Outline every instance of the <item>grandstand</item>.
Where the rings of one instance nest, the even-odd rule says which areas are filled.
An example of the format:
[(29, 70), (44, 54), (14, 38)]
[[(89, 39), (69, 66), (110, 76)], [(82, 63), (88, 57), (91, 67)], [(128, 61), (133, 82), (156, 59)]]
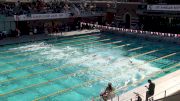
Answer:
[[(141, 4), (142, 1), (134, 0), (121, 0), (106, 1), (100, 0), (85, 0), (87, 1), (81, 0), (64, 0), (60, 1), (54, 0), (36, 0), (38, 1), (30, 0), (22, 0), (18, 1), (12, 0), (6, 0), (8, 1), (3, 0), (0, 4), (0, 9), (1, 19), (5, 18), (9, 20), (4, 20), (2, 21), (0, 30), (3, 31), (10, 32), (10, 29), (15, 30), (17, 28), (24, 34), (28, 34), (36, 25), (35, 23), (35, 26), (31, 26), (33, 22), (31, 16), (33, 16), (35, 21), (36, 20), (42, 20), (40, 16), (40, 15), (44, 14), (44, 16), (50, 13), (55, 13), (53, 14), (61, 13), (61, 17), (60, 18), (66, 19), (69, 17), (71, 18), (70, 22), (67, 22), (67, 24), (70, 24), (74, 22), (75, 18), (76, 18), (75, 24), (76, 23), (81, 21), (85, 21), (83, 19), (87, 19), (85, 20), (88, 21), (93, 22), (92, 18), (91, 18), (87, 16), (92, 16), (96, 19), (100, 19), (102, 20), (98, 20), (100, 25), (101, 24), (106, 24), (106, 23), (115, 25), (121, 27), (123, 26), (127, 28), (136, 28), (137, 25), (138, 27), (138, 17), (136, 13), (136, 11), (137, 5)], [(6, 23), (10, 28), (5, 28)], [(57, 18), (59, 17), (55, 18), (51, 18), (51, 20), (59, 19)], [(38, 23), (41, 25), (48, 25), (44, 23), (42, 24)], [(21, 28), (21, 24), (23, 27), (27, 27), (25, 28)], [(44, 31), (39, 31), (40, 34)], [(106, 21), (102, 21), (103, 18)], [(51, 26), (53, 24), (51, 24), (47, 26)], [(40, 29), (45, 29), (43, 28), (37, 28)], [(81, 18), (82, 18), (81, 20), (77, 20)], [(26, 28), (29, 26), (31, 28)], [(24, 31), (22, 30), (26, 30), (26, 32)], [(14, 25), (16, 25), (16, 28), (15, 27)], [(106, 14), (106, 16), (103, 15)], [(60, 24), (63, 25), (63, 23)], [(113, 23), (116, 22), (115, 24)]]

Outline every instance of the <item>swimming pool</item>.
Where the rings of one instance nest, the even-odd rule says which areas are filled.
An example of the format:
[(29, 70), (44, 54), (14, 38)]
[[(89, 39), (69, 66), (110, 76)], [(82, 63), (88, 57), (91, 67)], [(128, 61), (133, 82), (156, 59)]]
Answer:
[[(178, 45), (169, 43), (144, 40), (143, 38), (138, 38), (127, 36), (122, 36), (117, 34), (103, 33), (91, 33), (93, 34), (75, 36), (60, 38), (46, 40), (29, 43), (16, 44), (12, 45), (7, 45), (0, 48), (0, 100), (5, 101), (35, 101), (39, 100), (48, 101), (89, 101), (98, 96), (102, 90), (106, 87), (108, 82), (111, 82), (115, 88), (128, 87), (124, 89), (118, 90), (118, 94), (125, 92), (139, 85), (144, 83), (148, 79), (148, 75), (154, 74), (153, 78), (158, 78), (169, 73), (174, 71), (180, 68), (179, 64), (180, 58), (180, 48)], [(167, 72), (157, 73), (168, 68), (172, 68)]]

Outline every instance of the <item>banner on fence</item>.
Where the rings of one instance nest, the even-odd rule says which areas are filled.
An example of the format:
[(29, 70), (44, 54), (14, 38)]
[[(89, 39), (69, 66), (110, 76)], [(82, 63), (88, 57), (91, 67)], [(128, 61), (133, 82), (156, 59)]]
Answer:
[(180, 11), (180, 5), (147, 5), (147, 10), (161, 11)]
[(141, 34), (148, 34), (160, 36), (171, 37), (176, 37), (174, 38), (180, 37), (180, 34), (165, 33), (157, 32), (144, 31), (140, 30), (127, 29), (123, 28), (119, 28), (106, 26), (98, 25), (94, 24), (86, 23), (81, 22), (82, 26), (83, 25), (96, 26), (94, 27), (102, 30), (116, 31), (121, 32), (129, 32)]

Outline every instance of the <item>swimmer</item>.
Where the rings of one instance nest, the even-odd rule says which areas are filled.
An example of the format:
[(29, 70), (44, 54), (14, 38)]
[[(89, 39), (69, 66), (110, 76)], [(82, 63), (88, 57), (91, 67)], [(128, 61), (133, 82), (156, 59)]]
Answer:
[(134, 65), (133, 61), (129, 60), (130, 64)]
[(133, 64), (133, 63), (130, 59), (130, 63)]
[(96, 54), (92, 56), (94, 57), (98, 56), (96, 55)]
[(59, 71), (59, 69), (57, 68), (54, 69), (57, 71)]
[(140, 73), (140, 71), (147, 71), (145, 69), (140, 67), (136, 67)]
[(111, 59), (112, 61), (112, 57), (108, 57), (109, 62)]

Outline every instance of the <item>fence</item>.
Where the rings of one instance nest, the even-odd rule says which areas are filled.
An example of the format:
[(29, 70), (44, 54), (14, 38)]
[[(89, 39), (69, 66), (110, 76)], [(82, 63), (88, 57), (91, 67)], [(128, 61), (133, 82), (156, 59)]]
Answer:
[(140, 30), (127, 29), (123, 28), (111, 27), (107, 26), (99, 25), (88, 23), (81, 22), (81, 26), (84, 25), (86, 25), (97, 28), (98, 29), (106, 31), (111, 31), (122, 32), (126, 32), (140, 34), (145, 34), (158, 36), (163, 37), (167, 37), (180, 38), (180, 34), (165, 33), (157, 32), (144, 31)]

